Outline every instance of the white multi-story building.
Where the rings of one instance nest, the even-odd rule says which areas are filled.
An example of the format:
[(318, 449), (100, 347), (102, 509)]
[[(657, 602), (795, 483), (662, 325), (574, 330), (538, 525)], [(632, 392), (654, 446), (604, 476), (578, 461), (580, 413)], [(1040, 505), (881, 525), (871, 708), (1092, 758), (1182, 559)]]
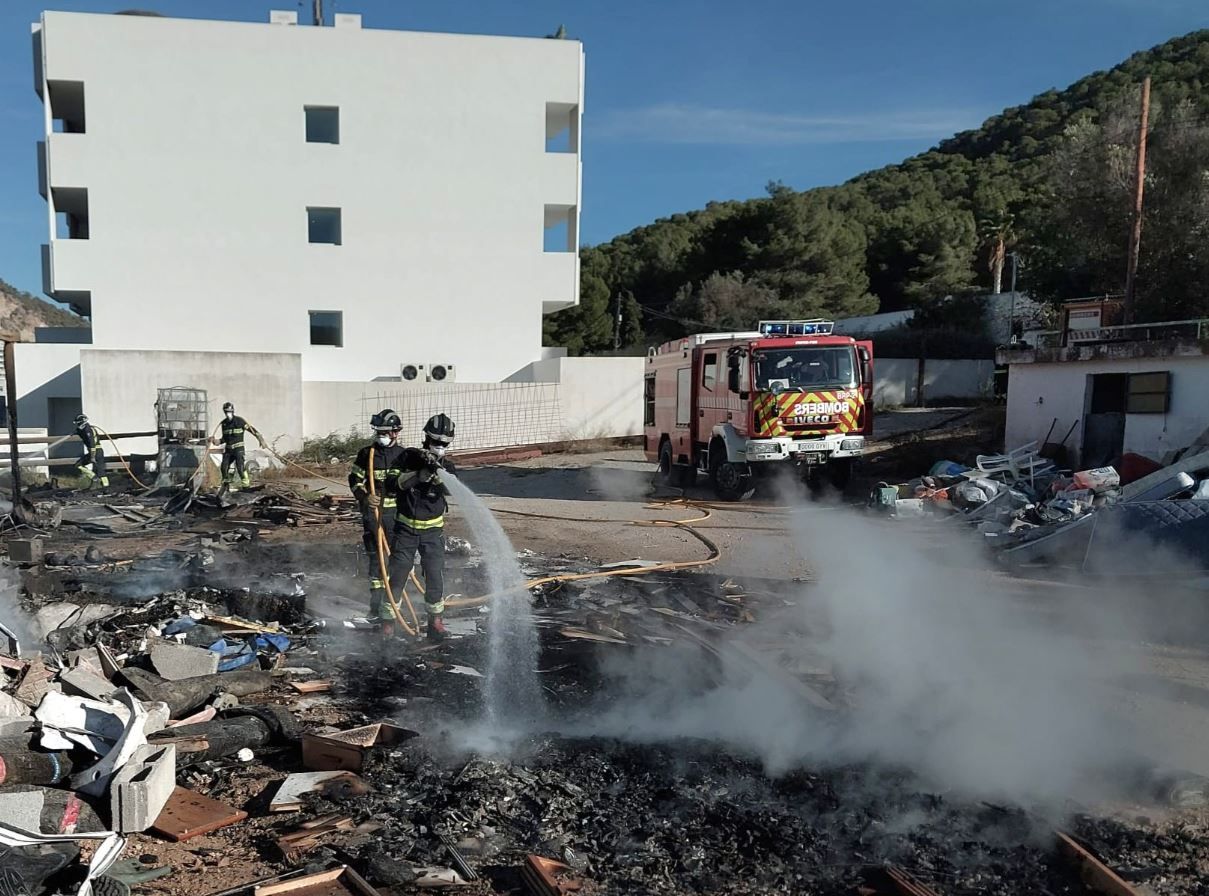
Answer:
[(34, 31), (35, 87), (44, 101), (46, 134), (40, 164), (52, 237), (45, 251), (45, 292), (91, 316), (94, 344), (110, 349), (297, 352), (307, 380), (363, 380), (398, 375), (402, 364), (452, 366), (457, 379), (500, 381), (541, 357), (541, 315), (576, 304), (583, 52), (577, 41), (363, 29), (358, 15), (337, 15), (334, 27), (297, 26), (295, 13), (273, 13), (265, 24), (160, 17), (46, 12)]
[(91, 345), (22, 345), (23, 422), (61, 430), (75, 403), (113, 430), (146, 430), (156, 386), (209, 387), (215, 405), (229, 398), (263, 429), (292, 441), (358, 423), (353, 397), (392, 379), (465, 383), (533, 382), (555, 354), (542, 348), (542, 315), (575, 305), (579, 295), (580, 128), (585, 58), (579, 41), (363, 29), (360, 15), (338, 14), (330, 27), (299, 26), (295, 12), (270, 12), (263, 24), (151, 16), (46, 12), (33, 27), (34, 85), (44, 107), (45, 138), (39, 145), (39, 187), (46, 200), (50, 241), (43, 248), (44, 292), (91, 318)]

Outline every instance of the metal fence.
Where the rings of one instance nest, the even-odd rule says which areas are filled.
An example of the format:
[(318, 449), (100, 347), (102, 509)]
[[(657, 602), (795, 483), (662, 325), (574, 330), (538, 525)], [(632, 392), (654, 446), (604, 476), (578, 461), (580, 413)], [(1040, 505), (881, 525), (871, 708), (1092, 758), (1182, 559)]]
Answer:
[(360, 418), (362, 427), (368, 436), (371, 416), (384, 408), (391, 408), (401, 417), (403, 428), (401, 439), (406, 443), (418, 442), (425, 421), (437, 413), (445, 413), (454, 420), (457, 434), (455, 446), (458, 450), (493, 448), (558, 441), (569, 437), (564, 428), (559, 385), (555, 383), (491, 383), (487, 384), (451, 384), (428, 387), (398, 387), (362, 397)]

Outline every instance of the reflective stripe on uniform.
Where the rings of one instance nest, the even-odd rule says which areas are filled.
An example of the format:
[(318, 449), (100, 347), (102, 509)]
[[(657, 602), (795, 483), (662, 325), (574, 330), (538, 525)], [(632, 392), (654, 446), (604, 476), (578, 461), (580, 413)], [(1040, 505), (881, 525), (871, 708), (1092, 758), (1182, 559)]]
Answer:
[(396, 517), (396, 523), (418, 531), (439, 528), (443, 527), (443, 515), (429, 520), (418, 520), (400, 515)]
[(85, 466), (79, 468), (79, 472), (84, 476), (89, 479), (93, 479), (96, 475), (89, 467)]
[(384, 589), (384, 583), (382, 579), (376, 578), (370, 578), (370, 586), (371, 590)]
[(393, 498), (383, 498), (381, 506), (384, 508), (393, 508), (397, 507), (397, 499)]
[(438, 616), (443, 614), (445, 606), (443, 600), (437, 603), (425, 603), (427, 615)]

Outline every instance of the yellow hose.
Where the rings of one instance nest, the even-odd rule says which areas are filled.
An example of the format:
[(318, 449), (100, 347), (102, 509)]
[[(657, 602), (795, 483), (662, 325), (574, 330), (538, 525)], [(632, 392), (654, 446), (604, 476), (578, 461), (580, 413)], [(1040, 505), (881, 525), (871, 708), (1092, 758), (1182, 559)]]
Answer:
[[(596, 523), (619, 522), (637, 526), (674, 527), (683, 529), (703, 543), (710, 551), (709, 557), (700, 560), (666, 562), (651, 566), (611, 569), (588, 573), (557, 575), (528, 580), (523, 587), (527, 589), (546, 584), (601, 578), (644, 575), (657, 572), (672, 571), (703, 567), (715, 563), (720, 557), (720, 551), (715, 543), (694, 528), (694, 524), (708, 519), (713, 513), (709, 508), (698, 508), (704, 510), (703, 515), (685, 520), (620, 520), (565, 517), (516, 511), (492, 511), (526, 517), (559, 521)], [(446, 606), (454, 608), (465, 608), (483, 605), (495, 595), (491, 594), (478, 597), (446, 601)]]
[(150, 491), (152, 487), (143, 482), (136, 476), (120, 451), (115, 440), (102, 428), (99, 425), (93, 424), (94, 429), (98, 430), (105, 439), (109, 441), (113, 448), (116, 455), (130, 477), (134, 481), (141, 487)]
[[(386, 558), (389, 556), (389, 550), (382, 527), (380, 506), (374, 506), (375, 528), (379, 569), (387, 596), (396, 619), (409, 635), (416, 636), (420, 627), (417, 615), (404, 587), (402, 594), (407, 604), (415, 627), (409, 626), (405, 620), (393, 594)], [(374, 470), (374, 457), (375, 447), (371, 442), (368, 461), (368, 474), (369, 494), (376, 497)]]

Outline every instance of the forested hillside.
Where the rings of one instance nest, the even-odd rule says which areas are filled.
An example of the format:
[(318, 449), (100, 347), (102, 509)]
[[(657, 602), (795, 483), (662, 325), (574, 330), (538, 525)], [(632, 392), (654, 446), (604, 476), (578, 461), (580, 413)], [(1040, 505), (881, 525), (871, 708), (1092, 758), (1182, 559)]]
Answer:
[(773, 182), (759, 199), (709, 203), (705, 209), (675, 215), (582, 251), (582, 305), (546, 319), (546, 342), (580, 353), (612, 349), (615, 302), (623, 305), (623, 344), (632, 347), (702, 328), (750, 326), (758, 317), (848, 316), (923, 306), (935, 321), (937, 302), (948, 295), (991, 291), (1011, 251), (1021, 256), (1020, 288), (1051, 301), (1121, 291), (1125, 274), (1140, 85), (1146, 74), (1153, 78), (1142, 256), (1137, 282), (1139, 319), (1173, 319), (1209, 315), (1209, 63), (1209, 31), (1199, 31), (1134, 55), (1111, 71), (1094, 73), (1062, 91), (1049, 91), (900, 164), (863, 174), (842, 185), (797, 192)]

